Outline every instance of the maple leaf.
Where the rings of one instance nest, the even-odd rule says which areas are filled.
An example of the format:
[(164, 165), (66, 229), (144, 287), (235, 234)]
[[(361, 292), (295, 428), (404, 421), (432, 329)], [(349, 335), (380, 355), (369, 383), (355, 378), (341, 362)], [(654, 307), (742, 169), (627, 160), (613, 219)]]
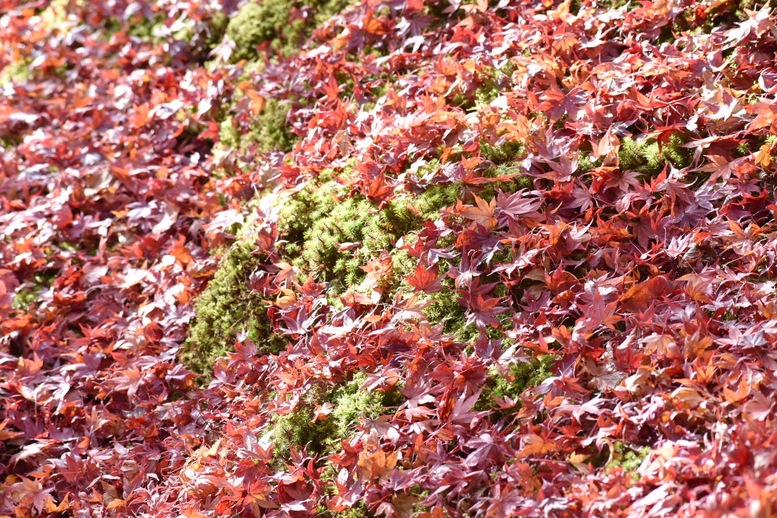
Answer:
[(756, 118), (749, 123), (748, 128), (749, 133), (767, 127), (773, 132), (777, 127), (777, 104), (769, 102), (759, 102), (748, 107), (748, 111), (756, 115)]
[(498, 193), (496, 199), (496, 207), (500, 224), (504, 224), (504, 216), (512, 220), (517, 221), (522, 218), (531, 219), (541, 219), (541, 215), (537, 210), (542, 204), (542, 198), (527, 196), (525, 190), (520, 190), (510, 194), (502, 192)]
[(407, 276), (407, 281), (415, 290), (422, 291), (428, 294), (432, 294), (442, 291), (443, 287), (441, 283), (443, 276), (438, 275), (439, 269), (439, 264), (434, 264), (426, 269), (423, 264), (419, 262), (416, 266), (414, 273)]
[(526, 434), (521, 439), (521, 447), (518, 452), (518, 458), (523, 458), (534, 455), (542, 455), (548, 453), (557, 451), (557, 447), (554, 443), (547, 441), (540, 436), (535, 434)]
[(489, 202), (475, 195), (476, 206), (466, 206), (459, 200), (457, 201), (456, 212), (464, 217), (473, 221), (487, 229), (493, 228), (498, 223), (495, 217), (496, 201), (494, 198)]

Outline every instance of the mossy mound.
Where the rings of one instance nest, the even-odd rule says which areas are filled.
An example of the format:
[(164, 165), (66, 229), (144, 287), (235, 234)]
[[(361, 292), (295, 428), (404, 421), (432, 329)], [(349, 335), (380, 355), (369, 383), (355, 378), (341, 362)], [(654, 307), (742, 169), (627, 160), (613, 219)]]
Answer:
[(502, 164), (519, 160), (524, 158), (526, 154), (524, 147), (520, 142), (506, 142), (500, 145), (492, 145), (484, 141), (480, 145), (481, 156), (495, 164)]
[(377, 258), (383, 250), (392, 250), (393, 275), (384, 280), (383, 291), (390, 290), (411, 267), (406, 255), (393, 249), (398, 239), (421, 227), (426, 220), (434, 217), (441, 207), (452, 202), (451, 193), (445, 188), (432, 188), (416, 198), (404, 195), (397, 196), (380, 210), (362, 195), (346, 196), (337, 181), (325, 180), (311, 183), (293, 196), (281, 211), (278, 223), (281, 256), (317, 280), (330, 283), (330, 292), (341, 293), (360, 284), (365, 276), (364, 266), (372, 259)]
[(236, 44), (232, 57), (235, 61), (256, 59), (258, 48), (264, 44), (275, 55), (290, 56), (296, 52), (307, 37), (318, 24), (339, 12), (349, 4), (347, 0), (302, 1), (286, 0), (247, 1), (230, 19), (226, 29), (226, 34)]
[(208, 287), (201, 295), (195, 304), (196, 316), (189, 330), (189, 334), (182, 350), (181, 359), (188, 368), (204, 377), (209, 376), (215, 360), (232, 350), (238, 332), (246, 331), (249, 339), (263, 351), (274, 353), (282, 351), (286, 344), (280, 336), (273, 334), (271, 323), (267, 315), (267, 307), (259, 293), (252, 291), (249, 287), (249, 279), (261, 260), (253, 254), (255, 246), (249, 241), (238, 240), (226, 253), (217, 272)]
[(12, 301), (12, 307), (22, 311), (28, 311), (42, 293), (51, 287), (56, 279), (56, 274), (45, 272), (40, 272), (33, 275), (33, 281), (24, 284), (17, 289)]
[(620, 167), (622, 171), (635, 171), (644, 176), (654, 176), (660, 173), (664, 166), (658, 142), (654, 139), (648, 139), (640, 141), (635, 141), (630, 136), (622, 140), (619, 156)]

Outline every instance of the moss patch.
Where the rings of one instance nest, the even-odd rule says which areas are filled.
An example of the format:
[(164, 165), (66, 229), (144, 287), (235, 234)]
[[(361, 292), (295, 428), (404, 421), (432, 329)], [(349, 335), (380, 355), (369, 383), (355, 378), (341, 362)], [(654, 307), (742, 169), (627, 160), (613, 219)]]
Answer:
[(10, 83), (22, 83), (26, 82), (30, 79), (31, 75), (30, 65), (32, 60), (27, 59), (18, 62), (14, 62), (8, 65), (0, 71), (0, 86)]
[[(263, 45), (275, 55), (290, 56), (297, 52), (304, 40), (316, 26), (340, 11), (349, 4), (348, 0), (309, 1), (279, 0), (249, 1), (230, 19), (226, 29), (227, 36), (236, 43), (232, 57), (234, 61), (255, 59), (258, 54), (257, 49)], [(313, 16), (303, 16), (301, 10), (306, 7), (312, 11)]]
[(174, 34), (175, 39), (186, 43), (190, 52), (198, 62), (205, 63), (209, 57), (210, 52), (221, 43), (224, 37), (229, 19), (222, 11), (217, 10), (208, 14), (199, 21), (190, 20), (189, 25)]
[(649, 454), (651, 450), (649, 447), (643, 447), (637, 450), (631, 448), (620, 442), (616, 442), (613, 446), (609, 461), (604, 468), (608, 470), (618, 468), (623, 469), (626, 473), (630, 474), (633, 481), (638, 481), (640, 477), (636, 470), (638, 469), (644, 460)]
[(246, 124), (240, 124), (231, 117), (227, 117), (220, 122), (218, 148), (225, 151), (234, 150), (241, 152), (252, 150), (267, 153), (273, 151), (289, 152), (298, 138), (290, 131), (287, 121), (290, 105), (274, 99), (269, 99), (258, 116), (252, 119)]
[[(520, 396), (525, 390), (539, 386), (542, 382), (555, 374), (550, 370), (559, 357), (552, 355), (546, 355), (530, 361), (511, 364), (508, 372), (503, 374), (496, 368), (489, 369), (489, 377), (479, 399), (475, 406), (476, 410), (488, 410), (499, 406), (499, 401), (509, 398), (519, 403), (515, 406), (520, 409)], [(497, 418), (503, 417), (509, 413), (508, 409), (495, 412)]]
[[(362, 387), (367, 379), (366, 373), (357, 373), (352, 380), (327, 392), (323, 392), (314, 390), (302, 405), (289, 414), (274, 416), (271, 434), (274, 447), (274, 456), (278, 462), (282, 462), (288, 455), (292, 447), (297, 448), (306, 447), (310, 452), (325, 454), (338, 450), (343, 441), (354, 435), (362, 419), (375, 419), (387, 412), (389, 408), (398, 405), (401, 394), (396, 390), (383, 392), (367, 390)], [(330, 414), (324, 419), (314, 420), (314, 410), (316, 405), (330, 403), (333, 407)]]
[(232, 350), (238, 331), (246, 330), (249, 338), (261, 351), (276, 353), (284, 349), (286, 344), (282, 337), (273, 333), (271, 324), (267, 315), (267, 307), (259, 293), (251, 291), (248, 285), (250, 276), (261, 261), (253, 254), (254, 246), (250, 241), (237, 241), (227, 252), (223, 259), (220, 267), (207, 289), (201, 295), (195, 304), (196, 316), (189, 330), (189, 334), (182, 350), (181, 359), (188, 368), (204, 377), (209, 376), (215, 360)]
[(584, 154), (579, 157), (577, 171), (582, 174), (587, 174), (595, 168), (600, 166), (603, 162), (603, 157), (601, 157), (594, 159), (592, 155)]
[(454, 339), (463, 342), (469, 342), (477, 338), (479, 332), (474, 325), (468, 325), (466, 321), (466, 309), (459, 301), (460, 296), (452, 286), (446, 284), (451, 281), (445, 281), (443, 290), (437, 293), (429, 295), (427, 299), (430, 303), (423, 311), (424, 315), (431, 324), (435, 325), (440, 323), (444, 324), (443, 331)]
[(648, 139), (640, 141), (635, 141), (631, 137), (627, 137), (621, 142), (621, 146), (619, 152), (619, 158), (621, 170), (626, 171), (630, 170), (635, 171), (644, 176), (654, 176), (660, 173), (664, 165), (658, 142), (654, 139)]
[(22, 311), (28, 311), (30, 307), (43, 292), (51, 287), (56, 279), (56, 275), (43, 272), (44, 273), (36, 273), (33, 278), (33, 282), (29, 282), (24, 284), (17, 289), (12, 301), (12, 307)]
[(645, 139), (637, 142), (630, 137), (623, 139), (619, 152), (619, 158), (621, 170), (633, 170), (646, 177), (651, 177), (659, 174), (667, 162), (678, 168), (683, 168), (690, 165), (693, 157), (693, 152), (689, 149), (682, 147), (688, 140), (679, 133), (673, 133), (662, 147), (655, 139)]
[(523, 159), (526, 155), (524, 147), (520, 142), (506, 142), (500, 145), (493, 146), (482, 140), (480, 147), (481, 156), (495, 164), (500, 164), (517, 161)]
[(691, 164), (693, 157), (693, 150), (681, 146), (683, 146), (689, 140), (679, 133), (673, 133), (663, 147), (662, 151), (663, 157), (675, 167), (679, 169), (687, 167)]
[[(420, 227), (425, 219), (435, 214), (439, 208), (438, 204), (447, 202), (447, 196), (438, 192), (426, 196), (421, 195), (417, 201), (405, 196), (398, 196), (380, 210), (362, 196), (345, 197), (336, 181), (330, 180), (309, 185), (294, 195), (282, 209), (278, 222), (279, 234), (283, 242), (279, 247), (283, 257), (318, 280), (330, 283), (331, 293), (342, 293), (349, 288), (359, 285), (365, 276), (364, 266), (372, 259), (378, 257), (382, 250), (393, 250), (394, 245), (399, 238)], [(409, 266), (400, 253), (396, 253), (392, 255), (394, 271), (393, 278), (385, 281), (387, 289), (398, 284), (399, 278)]]

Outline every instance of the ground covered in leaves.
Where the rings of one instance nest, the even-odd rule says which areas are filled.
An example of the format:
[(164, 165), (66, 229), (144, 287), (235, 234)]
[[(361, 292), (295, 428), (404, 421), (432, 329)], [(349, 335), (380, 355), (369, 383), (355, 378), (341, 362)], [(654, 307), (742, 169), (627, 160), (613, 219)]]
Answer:
[(724, 0), (562, 1), (346, 0), (0, 1), (0, 516), (399, 516), (771, 516), (777, 484), (777, 280), (776, 255), (777, 15), (763, 2)]

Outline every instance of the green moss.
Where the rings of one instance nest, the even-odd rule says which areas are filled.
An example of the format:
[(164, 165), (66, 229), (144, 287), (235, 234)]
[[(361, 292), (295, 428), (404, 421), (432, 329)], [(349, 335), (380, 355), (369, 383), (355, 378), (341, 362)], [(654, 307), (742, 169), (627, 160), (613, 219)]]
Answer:
[(493, 146), (482, 140), (480, 146), (480, 150), (481, 156), (495, 164), (502, 164), (523, 159), (526, 155), (524, 147), (520, 142), (506, 142), (497, 146)]
[(444, 287), (442, 291), (426, 296), (425, 300), (430, 303), (423, 311), (425, 317), (433, 326), (443, 322), (443, 331), (454, 339), (461, 342), (470, 342), (476, 338), (480, 334), (474, 325), (467, 324), (466, 319), (466, 309), (459, 301), (460, 296), (452, 286), (448, 285), (449, 281), (443, 281)]
[(267, 315), (267, 308), (260, 295), (249, 288), (249, 278), (259, 263), (260, 259), (253, 254), (254, 247), (250, 240), (239, 240), (228, 250), (208, 288), (204, 291), (195, 304), (196, 315), (181, 353), (181, 359), (188, 368), (207, 379), (211, 371), (214, 361), (232, 350), (237, 333), (242, 330), (247, 331), (249, 339), (256, 344), (260, 351), (276, 353), (284, 349), (286, 344), (283, 338), (273, 333), (271, 324)]
[[(421, 208), (415, 208), (411, 199), (405, 196), (396, 197), (380, 210), (365, 198), (358, 196), (344, 198), (337, 183), (331, 180), (323, 183), (311, 184), (296, 194), (284, 205), (279, 218), (278, 226), (280, 237), (283, 241), (279, 246), (282, 256), (318, 280), (330, 283), (332, 293), (343, 293), (347, 288), (358, 286), (365, 276), (363, 268), (370, 260), (379, 256), (382, 250), (392, 250), (396, 241), (422, 224), (424, 216), (435, 212), (438, 199), (431, 195), (420, 202)], [(408, 266), (401, 253), (396, 253), (392, 255), (396, 276), (406, 271)], [(395, 284), (396, 279), (389, 279), (387, 284)]]
[(164, 15), (158, 14), (152, 18), (148, 18), (139, 13), (129, 25), (128, 33), (133, 36), (143, 41), (160, 41), (159, 29), (165, 24), (166, 18)]
[(226, 35), (236, 44), (232, 56), (235, 61), (252, 59), (256, 56), (257, 46), (263, 42), (272, 40), (287, 24), (291, 8), (295, 4), (287, 0), (265, 0), (261, 2), (250, 1), (242, 6), (240, 10), (229, 20), (226, 30)]
[(635, 141), (630, 137), (626, 137), (621, 143), (619, 154), (620, 166), (622, 171), (626, 171), (630, 170), (635, 171), (644, 176), (654, 176), (662, 171), (664, 164), (663, 157), (658, 142), (654, 139), (647, 139), (640, 141)]
[(337, 512), (329, 510), (325, 505), (319, 505), (316, 516), (320, 518), (375, 518), (376, 515), (369, 510), (364, 502), (360, 501), (355, 504), (349, 509), (343, 511)]
[[(232, 57), (234, 61), (254, 59), (257, 55), (257, 47), (268, 42), (270, 51), (283, 56), (290, 56), (297, 52), (306, 37), (310, 35), (315, 27), (339, 12), (349, 4), (348, 0), (310, 1), (303, 2), (292, 0), (264, 0), (248, 2), (230, 19), (226, 29), (227, 36), (236, 44)], [(307, 18), (292, 16), (293, 10), (309, 7), (314, 15)]]
[[(539, 386), (543, 381), (554, 375), (551, 368), (559, 358), (554, 355), (546, 355), (528, 362), (512, 363), (507, 374), (503, 374), (496, 368), (489, 369), (489, 377), (478, 401), (475, 408), (479, 410), (488, 410), (493, 408), (497, 401), (507, 398), (520, 402), (520, 396), (525, 390)], [(506, 411), (500, 411), (495, 414), (500, 418), (506, 415)]]
[(513, 63), (508, 61), (501, 68), (485, 67), (478, 71), (475, 81), (476, 87), (457, 91), (451, 99), (450, 104), (457, 106), (465, 110), (470, 110), (474, 108), (481, 109), (486, 107), (504, 92), (509, 91), (512, 87), (512, 74), (517, 69)]
[(648, 447), (644, 447), (637, 450), (628, 447), (622, 442), (616, 442), (613, 446), (613, 451), (611, 452), (610, 459), (604, 468), (609, 469), (619, 468), (630, 474), (635, 482), (640, 479), (639, 475), (636, 471), (652, 450)]
[(578, 166), (577, 171), (583, 174), (588, 173), (595, 168), (600, 166), (603, 162), (603, 156), (596, 159), (594, 159), (591, 155), (586, 154), (579, 156), (578, 162)]
[[(402, 396), (398, 390), (382, 391), (365, 390), (363, 386), (367, 379), (366, 373), (357, 373), (352, 380), (329, 391), (313, 390), (299, 407), (289, 414), (275, 416), (271, 433), (274, 447), (274, 456), (278, 462), (282, 462), (288, 455), (292, 447), (297, 448), (305, 447), (311, 452), (321, 454), (331, 453), (339, 450), (341, 443), (354, 435), (362, 419), (376, 419), (393, 407), (398, 405)], [(315, 406), (330, 402), (333, 406), (331, 413), (325, 418), (314, 421)]]
[(679, 169), (687, 167), (691, 164), (693, 157), (693, 153), (692, 149), (681, 147), (689, 140), (679, 133), (674, 132), (664, 145), (662, 151), (663, 157), (675, 167)]
[(17, 84), (27, 82), (31, 76), (30, 64), (32, 60), (28, 58), (21, 61), (11, 63), (0, 71), (0, 86), (10, 83), (15, 83)]
[(441, 209), (448, 207), (455, 206), (457, 200), (461, 197), (462, 191), (461, 185), (456, 183), (445, 183), (432, 185), (414, 199), (412, 203), (417, 210), (420, 216), (425, 220), (435, 220), (439, 217)]
[(314, 411), (312, 406), (305, 405), (288, 414), (282, 415), (276, 415), (273, 419), (272, 437), (273, 443), (273, 454), (277, 463), (282, 463), (287, 458), (292, 447), (298, 449), (304, 446), (311, 452), (323, 452), (324, 440), (332, 434), (331, 424), (326, 421), (314, 421)]
[(744, 140), (738, 144), (735, 150), (734, 154), (738, 157), (743, 157), (751, 155), (750, 144), (747, 140)]
[(639, 6), (639, 3), (632, 0), (597, 0), (596, 3), (597, 7), (604, 9), (619, 9), (626, 6), (629, 10)]
[(231, 117), (228, 117), (222, 121), (219, 126), (219, 143), (226, 148), (236, 149), (240, 147), (240, 135), (233, 122)]
[(30, 307), (41, 294), (52, 286), (56, 278), (56, 274), (43, 272), (34, 274), (32, 282), (27, 282), (18, 288), (12, 300), (12, 307), (22, 311), (28, 311)]
[(255, 119), (251, 120), (249, 128), (239, 128), (232, 117), (226, 117), (219, 125), (219, 145), (221, 149), (244, 151), (253, 148), (263, 153), (274, 151), (288, 152), (292, 149), (294, 144), (298, 139), (289, 129), (287, 122), (288, 113), (291, 105), (269, 98), (261, 112)]
[(212, 50), (221, 43), (224, 37), (229, 19), (221, 10), (215, 10), (199, 21), (190, 20), (189, 25), (173, 34), (175, 39), (181, 41), (186, 42), (191, 53), (198, 61), (203, 63), (207, 61)]
[(387, 406), (392, 404), (397, 391), (381, 392), (362, 389), (367, 380), (367, 374), (358, 372), (351, 381), (335, 391), (334, 396), (334, 408), (329, 418), (333, 422), (335, 435), (333, 439), (338, 443), (332, 446), (339, 446), (339, 442), (351, 436), (362, 418), (371, 419), (376, 419), (385, 412)]
[(480, 85), (475, 91), (475, 98), (476, 106), (483, 107), (488, 105), (504, 92), (510, 90), (512, 83), (512, 75), (518, 67), (509, 61), (497, 69), (489, 67), (484, 69), (481, 73), (483, 79)]

